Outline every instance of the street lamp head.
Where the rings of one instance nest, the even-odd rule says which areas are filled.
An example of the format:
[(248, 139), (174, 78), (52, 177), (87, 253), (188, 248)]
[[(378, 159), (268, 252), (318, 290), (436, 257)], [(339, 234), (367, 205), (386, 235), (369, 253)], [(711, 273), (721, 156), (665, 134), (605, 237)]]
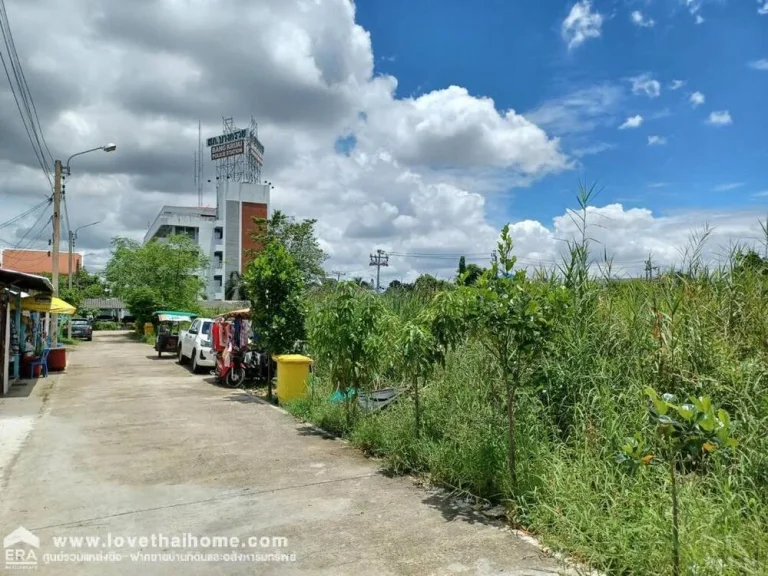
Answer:
[(116, 144), (112, 143), (109, 143), (103, 147), (103, 150), (106, 152), (112, 152), (116, 150)]

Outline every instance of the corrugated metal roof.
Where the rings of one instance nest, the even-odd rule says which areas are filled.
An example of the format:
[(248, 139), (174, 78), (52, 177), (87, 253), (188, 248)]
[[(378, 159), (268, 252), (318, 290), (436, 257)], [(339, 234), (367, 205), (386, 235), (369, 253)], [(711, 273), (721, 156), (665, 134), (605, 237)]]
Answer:
[(24, 290), (35, 290), (51, 294), (53, 290), (51, 283), (47, 278), (7, 268), (0, 268), (0, 285), (17, 287)]
[(126, 307), (124, 303), (118, 298), (98, 298), (96, 299), (84, 299), (81, 304), (81, 308), (113, 309), (125, 309)]

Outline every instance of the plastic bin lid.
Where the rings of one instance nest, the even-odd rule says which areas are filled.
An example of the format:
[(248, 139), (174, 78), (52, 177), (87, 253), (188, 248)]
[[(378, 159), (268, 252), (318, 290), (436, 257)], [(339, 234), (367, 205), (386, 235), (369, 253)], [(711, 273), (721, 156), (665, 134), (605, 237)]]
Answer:
[(280, 355), (276, 357), (278, 362), (279, 363), (302, 364), (309, 364), (314, 361), (309, 357), (297, 354), (288, 354), (286, 355)]

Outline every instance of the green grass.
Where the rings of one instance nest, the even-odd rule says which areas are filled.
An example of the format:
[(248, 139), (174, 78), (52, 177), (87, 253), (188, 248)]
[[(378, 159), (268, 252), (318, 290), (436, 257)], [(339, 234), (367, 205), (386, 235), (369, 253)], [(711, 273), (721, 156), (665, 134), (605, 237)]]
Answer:
[[(516, 499), (520, 523), (550, 545), (611, 574), (671, 574), (671, 510), (668, 474), (663, 467), (649, 467), (630, 477), (613, 460), (625, 438), (639, 432), (651, 438), (643, 389), (649, 386), (684, 397), (708, 394), (714, 403), (727, 409), (737, 424), (738, 454), (733, 460), (716, 460), (708, 473), (688, 473), (681, 477), (680, 496), (682, 573), (704, 575), (768, 575), (768, 296), (768, 276), (750, 270), (742, 273), (704, 272), (686, 280), (614, 283), (592, 280), (573, 288), (574, 306), (557, 321), (556, 329), (541, 360), (528, 376), (519, 400), (517, 434), (519, 493), (512, 495), (507, 469), (506, 422), (503, 395), (492, 363), (478, 344), (470, 340), (449, 356), (446, 368), (437, 371), (422, 392), (422, 436), (414, 436), (413, 407), (409, 394), (379, 414), (365, 415), (355, 412), (349, 426), (344, 407), (327, 402), (333, 388), (320, 365), (316, 367), (318, 379), (312, 397), (289, 405), (291, 412), (348, 439), (368, 453), (382, 457), (392, 472), (418, 472), (435, 481), (497, 503)], [(671, 339), (663, 360), (672, 376), (660, 382), (654, 308), (673, 316), (665, 325)], [(391, 312), (404, 318), (424, 307), (429, 300), (412, 292), (383, 296)], [(377, 384), (404, 386), (385, 374)], [(392, 350), (383, 350), (396, 363)]]

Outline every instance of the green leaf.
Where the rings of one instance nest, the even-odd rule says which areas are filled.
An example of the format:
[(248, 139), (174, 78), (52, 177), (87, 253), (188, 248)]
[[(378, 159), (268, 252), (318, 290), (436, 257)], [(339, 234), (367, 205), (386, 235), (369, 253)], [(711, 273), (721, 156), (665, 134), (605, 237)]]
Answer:
[(665, 415), (668, 410), (668, 405), (658, 397), (656, 391), (649, 387), (645, 387), (645, 392), (651, 400), (657, 413), (661, 416)]
[(708, 432), (712, 432), (715, 428), (715, 422), (713, 418), (708, 414), (704, 414), (704, 415), (698, 422), (698, 426), (702, 429)]
[(677, 411), (682, 418), (687, 421), (692, 421), (695, 414), (695, 407), (690, 404), (686, 404), (676, 407)]

